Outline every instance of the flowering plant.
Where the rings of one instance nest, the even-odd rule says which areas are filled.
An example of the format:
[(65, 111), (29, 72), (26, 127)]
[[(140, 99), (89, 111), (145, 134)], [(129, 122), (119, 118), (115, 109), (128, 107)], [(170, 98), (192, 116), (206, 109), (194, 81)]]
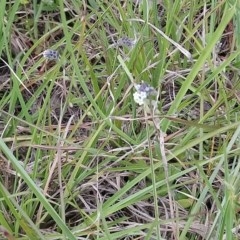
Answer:
[(58, 51), (53, 50), (49, 49), (46, 50), (42, 53), (44, 57), (45, 58), (49, 60), (58, 60), (59, 59), (59, 55)]
[(134, 99), (134, 101), (140, 105), (147, 104), (149, 103), (149, 100), (151, 100), (151, 97), (156, 96), (157, 93), (155, 89), (151, 86), (146, 83), (142, 82), (141, 84), (136, 84), (135, 87), (136, 91), (133, 95)]

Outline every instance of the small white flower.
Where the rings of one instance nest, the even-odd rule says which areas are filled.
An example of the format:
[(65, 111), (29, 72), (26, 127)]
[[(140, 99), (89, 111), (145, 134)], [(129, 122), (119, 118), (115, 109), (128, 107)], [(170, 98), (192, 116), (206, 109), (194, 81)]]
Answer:
[(134, 101), (140, 105), (143, 105), (145, 101), (147, 98), (147, 94), (144, 92), (136, 92), (133, 94), (134, 100)]
[(50, 60), (58, 60), (59, 59), (59, 55), (58, 51), (53, 50), (49, 49), (46, 50), (42, 53), (44, 57)]
[(136, 39), (132, 39), (127, 37), (123, 37), (121, 38), (117, 41), (117, 45), (120, 46), (126, 46), (130, 48), (132, 48), (136, 43), (137, 42)]
[(132, 49), (136, 44), (138, 40), (135, 36), (135, 39), (126, 37), (125, 35), (124, 37), (120, 38), (115, 42), (108, 47), (109, 48), (118, 47), (116, 46), (124, 47), (124, 46), (130, 49)]
[(135, 87), (136, 91), (133, 95), (134, 99), (134, 101), (140, 105), (143, 105), (144, 103), (148, 103), (148, 97), (150, 97), (156, 95), (156, 90), (154, 88), (147, 84), (143, 82), (142, 84), (136, 84)]

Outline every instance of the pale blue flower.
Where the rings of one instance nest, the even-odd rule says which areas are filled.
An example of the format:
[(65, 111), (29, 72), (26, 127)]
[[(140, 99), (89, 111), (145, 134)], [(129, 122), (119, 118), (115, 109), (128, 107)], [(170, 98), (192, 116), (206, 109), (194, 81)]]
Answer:
[(120, 46), (126, 46), (130, 48), (132, 48), (136, 43), (137, 42), (136, 39), (132, 39), (127, 37), (123, 37), (119, 39), (118, 38), (117, 45)]
[(150, 97), (156, 95), (156, 90), (151, 86), (146, 83), (143, 82), (142, 84), (136, 84), (135, 87), (136, 91), (133, 95), (134, 99), (134, 101), (140, 105), (144, 105), (143, 104), (148, 102), (149, 98)]
[(58, 51), (52, 50), (50, 49), (45, 50), (43, 53), (42, 53), (45, 58), (49, 60), (58, 60), (59, 59), (59, 55)]

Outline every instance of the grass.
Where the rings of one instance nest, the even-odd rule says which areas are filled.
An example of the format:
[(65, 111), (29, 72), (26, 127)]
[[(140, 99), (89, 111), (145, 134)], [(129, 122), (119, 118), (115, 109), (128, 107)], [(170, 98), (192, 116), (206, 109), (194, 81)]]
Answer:
[[(132, 1), (76, 1), (8, 1), (2, 0), (0, 13), (0, 71), (0, 239), (50, 239), (107, 239), (181, 239), (239, 239), (239, 153), (240, 120), (239, 115), (239, 18), (240, 10), (238, 1)], [(140, 105), (133, 100), (137, 87), (142, 81), (155, 89), (152, 99)], [(45, 59), (42, 53), (48, 49), (57, 50), (60, 55), (58, 60)]]

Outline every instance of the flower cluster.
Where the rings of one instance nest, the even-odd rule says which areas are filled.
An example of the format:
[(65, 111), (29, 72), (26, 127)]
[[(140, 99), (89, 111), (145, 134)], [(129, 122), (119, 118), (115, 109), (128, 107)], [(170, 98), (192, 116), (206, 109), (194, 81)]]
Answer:
[(157, 95), (156, 94), (156, 90), (151, 86), (144, 82), (140, 84), (136, 84), (135, 87), (136, 91), (133, 95), (134, 99), (134, 101), (140, 105), (144, 105), (143, 104), (148, 102), (149, 98), (149, 97)]
[(131, 39), (127, 37), (123, 37), (119, 39), (118, 40), (116, 45), (119, 46), (126, 46), (130, 48), (132, 48), (136, 43), (136, 39)]
[(59, 59), (59, 55), (58, 51), (52, 50), (50, 49), (45, 50), (43, 53), (42, 53), (45, 58), (49, 60), (58, 60)]

